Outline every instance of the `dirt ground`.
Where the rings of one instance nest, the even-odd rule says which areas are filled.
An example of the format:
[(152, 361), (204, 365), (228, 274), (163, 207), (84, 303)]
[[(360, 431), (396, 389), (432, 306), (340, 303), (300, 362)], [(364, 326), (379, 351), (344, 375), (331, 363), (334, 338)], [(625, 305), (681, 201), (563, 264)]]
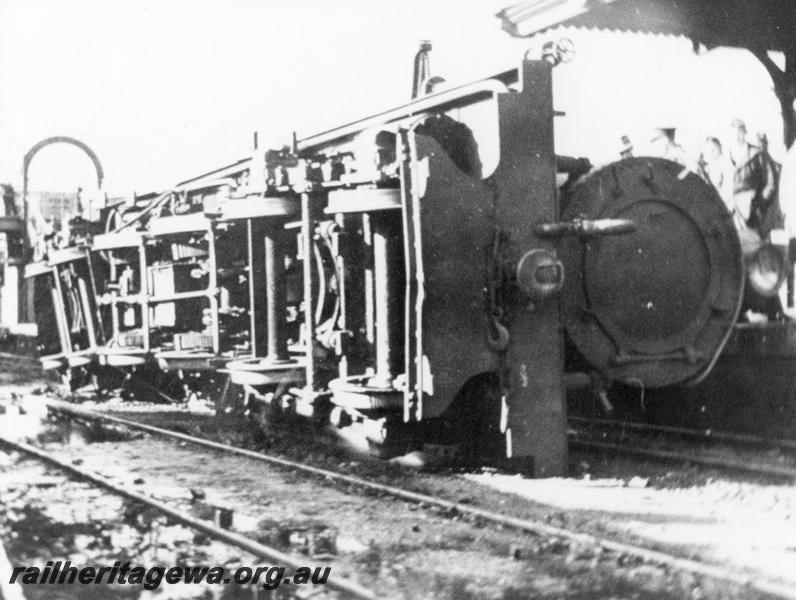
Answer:
[[(192, 452), (178, 444), (149, 437), (96, 440), (80, 428), (62, 429), (48, 441), (85, 466), (117, 474), (151, 495), (192, 510), (192, 491), (200, 490), (218, 504), (234, 507), (234, 527), (247, 535), (266, 541), (279, 526), (298, 531), (308, 526), (334, 529), (337, 548), (332, 560), (337, 573), (378, 589), (387, 597), (420, 598), (690, 598), (757, 598), (754, 592), (602, 554), (598, 550), (487, 527), (403, 502), (369, 497), (295, 473), (223, 455)], [(541, 520), (622, 541), (637, 542), (720, 565), (729, 565), (753, 579), (763, 577), (796, 587), (796, 524), (793, 520), (796, 492), (794, 486), (765, 484), (714, 475), (707, 476), (636, 462), (576, 460), (578, 477), (533, 480), (488, 469), (466, 472), (421, 473), (294, 439), (290, 449), (276, 439), (262, 440), (239, 417), (173, 411), (146, 415), (147, 419), (165, 425), (178, 420), (183, 430), (250, 447), (266, 447), (309, 462), (517, 516)], [(26, 415), (0, 415), (0, 434), (19, 437), (38, 436), (35, 408)], [(10, 381), (0, 389), (0, 399), (11, 405), (30, 397), (34, 385)], [(300, 535), (287, 550), (304, 552)]]
[(501, 474), (470, 474), (463, 477), (480, 485), (522, 497), (590, 520), (604, 530), (606, 535), (658, 546), (682, 555), (724, 566), (747, 574), (753, 579), (762, 576), (796, 588), (796, 486), (735, 481), (722, 477), (674, 488), (661, 482), (667, 474), (655, 475), (661, 468), (653, 465), (640, 469), (639, 463), (627, 464), (618, 461), (613, 467), (614, 476), (572, 479), (529, 480)]

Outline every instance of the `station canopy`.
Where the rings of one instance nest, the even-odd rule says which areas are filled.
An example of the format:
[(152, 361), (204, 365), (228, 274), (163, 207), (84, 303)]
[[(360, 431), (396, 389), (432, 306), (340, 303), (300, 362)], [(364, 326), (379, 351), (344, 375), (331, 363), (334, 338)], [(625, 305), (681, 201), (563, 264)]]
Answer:
[[(679, 35), (690, 38), (696, 47), (703, 45), (710, 49), (722, 46), (745, 48), (753, 52), (770, 74), (783, 112), (785, 146), (790, 146), (796, 135), (796, 0), (525, 0), (502, 9), (497, 15), (506, 31), (515, 37), (528, 37), (558, 26), (566, 26), (638, 33)], [(778, 66), (769, 55), (768, 51), (784, 52), (785, 68)]]
[(760, 47), (764, 49), (788, 52), (796, 47), (796, 0), (526, 0), (505, 8), (497, 15), (502, 21), (504, 29), (513, 36), (523, 37), (533, 35), (558, 25), (644, 33), (682, 35), (708, 47), (731, 46), (746, 48)]

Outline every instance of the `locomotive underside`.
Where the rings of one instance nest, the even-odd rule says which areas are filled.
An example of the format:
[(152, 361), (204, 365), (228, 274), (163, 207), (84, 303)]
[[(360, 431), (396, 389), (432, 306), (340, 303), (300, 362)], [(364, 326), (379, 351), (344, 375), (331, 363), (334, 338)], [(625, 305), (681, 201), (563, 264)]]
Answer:
[[(700, 178), (665, 160), (638, 157), (594, 171), (562, 194), (556, 192), (556, 173), (567, 161), (555, 155), (553, 145), (552, 66), (544, 61), (525, 61), (522, 67), (473, 84), (425, 96), (408, 105), (300, 141), (280, 151), (255, 150), (253, 157), (185, 182), (168, 191), (107, 211), (103, 232), (80, 239), (79, 260), (49, 260), (30, 270), (41, 306), (40, 342), (44, 366), (65, 374), (79, 371), (102, 387), (139, 379), (165, 399), (210, 392), (226, 410), (240, 389), (249, 409), (268, 424), (301, 415), (345, 434), (356, 434), (387, 456), (419, 448), (453, 449), (465, 458), (507, 459), (542, 476), (566, 472), (566, 394), (578, 389), (600, 397), (614, 384), (634, 391), (697, 383), (710, 372), (734, 331), (743, 299), (745, 261), (735, 225), (719, 197)], [(70, 291), (50, 289), (72, 272), (79, 299)]]

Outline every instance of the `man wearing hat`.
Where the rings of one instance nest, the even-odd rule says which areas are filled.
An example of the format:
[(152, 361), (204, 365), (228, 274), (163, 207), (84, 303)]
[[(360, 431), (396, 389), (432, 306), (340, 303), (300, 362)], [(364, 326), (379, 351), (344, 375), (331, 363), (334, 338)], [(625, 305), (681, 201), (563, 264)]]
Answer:
[(730, 147), (729, 155), (734, 169), (733, 182), (733, 197), (735, 210), (748, 226), (758, 231), (763, 218), (774, 200), (776, 188), (776, 174), (770, 162), (765, 160), (758, 147), (751, 144), (747, 141), (747, 130), (744, 121), (740, 119), (734, 119), (731, 124), (735, 138)]
[(771, 230), (784, 227), (784, 214), (779, 199), (779, 184), (781, 165), (771, 155), (768, 150), (768, 138), (766, 133), (760, 131), (757, 135), (758, 157), (765, 177), (766, 183), (760, 195), (760, 203), (756, 206), (760, 232), (763, 237), (767, 237)]
[(655, 155), (678, 163), (685, 166), (685, 150), (675, 141), (676, 133), (676, 128), (669, 126), (655, 128), (653, 137), (650, 140), (653, 145)]
[(633, 149), (634, 147), (628, 135), (626, 134), (621, 136), (620, 141), (620, 150), (619, 152), (621, 159), (624, 159), (633, 157)]

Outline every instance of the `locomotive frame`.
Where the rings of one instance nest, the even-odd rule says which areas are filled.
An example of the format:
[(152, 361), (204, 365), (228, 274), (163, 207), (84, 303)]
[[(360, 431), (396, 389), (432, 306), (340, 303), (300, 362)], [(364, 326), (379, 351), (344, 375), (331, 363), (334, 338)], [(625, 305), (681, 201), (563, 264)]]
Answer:
[[(136, 369), (155, 360), (163, 369), (181, 372), (226, 370), (256, 398), (270, 400), (284, 409), (335, 422), (338, 427), (363, 427), (371, 441), (406, 449), (405, 425), (439, 418), (468, 381), (500, 372), (506, 456), (531, 465), (538, 474), (562, 474), (566, 467), (565, 411), (556, 280), (562, 274), (553, 256), (554, 243), (536, 234), (532, 223), (557, 220), (550, 63), (526, 60), (521, 67), (469, 85), (424, 97), (408, 105), (295, 143), (291, 151), (255, 152), (255, 157), (185, 183), (113, 220), (117, 230), (87, 238), (80, 259), (96, 265), (97, 286), (87, 291), (81, 308), (91, 315), (86, 330), (61, 334), (60, 349), (42, 364), (65, 372), (76, 367)], [(250, 323), (238, 348), (223, 343), (219, 330), (221, 294), (217, 228), (245, 224), (246, 254), (242, 273), (249, 290), (242, 307)], [(180, 303), (207, 300), (209, 338), (187, 351), (158, 337), (158, 306), (189, 319), (199, 308), (181, 311)], [(453, 117), (477, 105), (485, 108), (500, 145), (494, 171), (485, 181), (465, 163), (479, 152), (474, 140)], [(506, 275), (528, 252), (551, 257), (552, 263), (534, 267), (548, 270), (548, 287), (524, 293)], [(154, 272), (161, 263), (173, 285), (175, 269), (205, 271), (198, 289), (153, 290)], [(483, 261), (486, 248), (494, 249), (490, 267), (495, 273), (491, 324), (485, 313)], [(169, 263), (155, 248), (183, 244), (208, 264), (186, 264), (174, 255)], [(28, 270), (32, 278), (60, 271), (51, 259)], [(65, 320), (64, 298), (55, 298), (57, 320)], [(295, 264), (301, 264), (301, 289), (296, 289)], [(75, 342), (80, 334), (92, 341), (85, 347)], [(177, 329), (199, 330), (195, 323)]]
[[(719, 198), (703, 182), (661, 159), (635, 159), (610, 165), (573, 186), (563, 222), (555, 176), (588, 163), (557, 156), (553, 146), (552, 62), (524, 59), (520, 67), (468, 85), (425, 95), (408, 104), (302, 140), (280, 150), (255, 149), (254, 156), (107, 212), (105, 234), (85, 235), (70, 252), (87, 263), (93, 284), (85, 287), (83, 330), (61, 326), (60, 352), (49, 355), (43, 366), (66, 373), (78, 367), (95, 376), (108, 366), (130, 372), (155, 367), (178, 376), (186, 387), (226, 373), (271, 419), (298, 414), (360, 436), (389, 456), (429, 443), (457, 446), (470, 457), (497, 459), (539, 476), (563, 475), (567, 471), (566, 390), (584, 386), (601, 395), (613, 379), (643, 388), (698, 380), (710, 371), (737, 319), (744, 279), (738, 235)], [(687, 278), (666, 264), (666, 255), (682, 243), (688, 243), (701, 281), (709, 281), (696, 323), (677, 318), (677, 296), (694, 297)], [(632, 269), (656, 272), (653, 286), (638, 285), (624, 305), (614, 284), (595, 296), (595, 280), (610, 277), (613, 257), (635, 255)], [(632, 344), (619, 345), (615, 327), (600, 316), (631, 303), (635, 320), (620, 333)], [(31, 277), (60, 277), (56, 251), (47, 263), (29, 267)], [(62, 292), (53, 295), (56, 320), (68, 321)], [(561, 306), (574, 343), (565, 356)], [(656, 312), (662, 291), (675, 299)], [(692, 196), (706, 208), (688, 209)], [(670, 232), (660, 226), (664, 221), (679, 225)]]

